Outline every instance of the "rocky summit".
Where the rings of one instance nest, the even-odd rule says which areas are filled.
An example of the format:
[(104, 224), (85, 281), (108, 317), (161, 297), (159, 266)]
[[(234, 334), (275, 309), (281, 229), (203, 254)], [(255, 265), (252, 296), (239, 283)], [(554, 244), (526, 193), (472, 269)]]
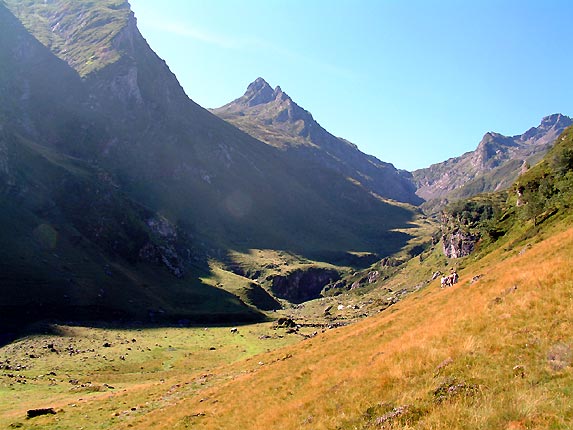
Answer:
[(211, 110), (215, 114), (271, 146), (281, 149), (289, 158), (299, 163), (310, 163), (337, 174), (351, 179), (353, 183), (383, 199), (387, 198), (416, 205), (421, 203), (422, 199), (416, 195), (409, 172), (396, 169), (392, 164), (383, 162), (375, 157), (362, 153), (356, 145), (342, 138), (336, 137), (323, 128), (313, 117), (311, 113), (301, 107), (278, 86), (274, 89), (262, 78), (258, 78), (249, 85), (243, 96), (219, 108)]
[(573, 123), (570, 117), (560, 114), (553, 114), (542, 119), (539, 126), (531, 128), (522, 134), (514, 136), (506, 136), (493, 132), (486, 133), (475, 150), (426, 168), (414, 171), (413, 176), (418, 195), (428, 201), (433, 200), (454, 200), (475, 195), (479, 193), (503, 189), (508, 187), (523, 170), (539, 161), (562, 132)]

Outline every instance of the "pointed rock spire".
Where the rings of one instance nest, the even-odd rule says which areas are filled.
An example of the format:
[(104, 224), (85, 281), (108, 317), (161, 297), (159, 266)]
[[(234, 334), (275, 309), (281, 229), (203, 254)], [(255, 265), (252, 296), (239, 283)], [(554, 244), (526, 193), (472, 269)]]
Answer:
[(247, 90), (242, 98), (244, 103), (252, 107), (261, 104), (267, 103), (275, 99), (275, 94), (273, 90), (267, 82), (263, 78), (259, 77), (253, 82), (248, 86)]

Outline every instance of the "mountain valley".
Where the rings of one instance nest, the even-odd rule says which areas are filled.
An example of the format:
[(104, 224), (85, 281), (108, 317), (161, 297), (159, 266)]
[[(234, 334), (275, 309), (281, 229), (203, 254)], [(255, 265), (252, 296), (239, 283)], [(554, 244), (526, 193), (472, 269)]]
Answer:
[[(0, 221), (0, 428), (108, 429), (145, 428), (200, 429), (464, 429), (468, 428), (567, 429), (573, 424), (572, 256), (573, 250), (573, 120), (564, 114), (552, 114), (519, 136), (487, 132), (475, 150), (411, 173), (363, 152), (353, 143), (331, 134), (279, 87), (273, 88), (260, 76), (249, 85), (244, 95), (219, 108), (206, 110), (189, 98), (165, 62), (147, 44), (127, 1), (0, 0)], [(455, 271), (460, 282), (446, 287), (442, 280)]]

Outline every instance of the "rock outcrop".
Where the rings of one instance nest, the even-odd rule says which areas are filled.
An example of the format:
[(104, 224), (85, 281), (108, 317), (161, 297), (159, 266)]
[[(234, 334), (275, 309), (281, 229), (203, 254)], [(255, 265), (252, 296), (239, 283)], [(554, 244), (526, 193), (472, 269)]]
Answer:
[(279, 298), (285, 299), (293, 303), (300, 303), (321, 297), (321, 292), (326, 285), (340, 279), (340, 275), (338, 271), (332, 269), (314, 268), (310, 268), (305, 270), (299, 269), (295, 270), (285, 275), (274, 275), (271, 281), (271, 290), (274, 295)]
[(469, 255), (475, 250), (475, 246), (479, 239), (479, 235), (471, 234), (460, 229), (455, 229), (455, 230), (442, 235), (443, 253), (449, 258), (461, 258)]

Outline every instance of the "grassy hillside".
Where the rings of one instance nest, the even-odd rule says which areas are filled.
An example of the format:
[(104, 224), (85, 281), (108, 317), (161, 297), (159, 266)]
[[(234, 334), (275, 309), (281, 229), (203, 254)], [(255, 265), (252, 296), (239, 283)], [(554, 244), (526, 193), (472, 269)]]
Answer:
[[(203, 283), (200, 278), (209, 275), (208, 265), (198, 262), (181, 277), (174, 276), (173, 270), (179, 267), (178, 247), (192, 248), (189, 239), (174, 232), (164, 235), (151, 225), (161, 221), (156, 214), (125, 196), (105, 172), (77, 159), (65, 156), (21, 137), (2, 134), (0, 142), (8, 169), (0, 171), (0, 194), (2, 201), (0, 220), (5, 227), (1, 233), (0, 270), (0, 332), (17, 328), (20, 324), (45, 318), (61, 320), (95, 320), (116, 321), (128, 319), (150, 322), (154, 321), (239, 320), (262, 319), (263, 315), (245, 304), (251, 300), (242, 301), (220, 288)], [(171, 254), (171, 261), (163, 260)]]
[(129, 4), (124, 0), (108, 0), (93, 2), (58, 0), (47, 2), (39, 2), (35, 0), (4, 0), (4, 2), (22, 22), (27, 27), (35, 27), (37, 39), (63, 60), (67, 62), (83, 76), (103, 68), (121, 58), (121, 53), (112, 46), (113, 41), (125, 26), (130, 13)]
[[(571, 335), (573, 327), (573, 269), (570, 264), (573, 253), (573, 217), (569, 200), (573, 135), (569, 129), (545, 160), (521, 178), (515, 189), (521, 189), (522, 204), (516, 206), (515, 196), (502, 200), (490, 196), (469, 202), (458, 213), (460, 222), (467, 222), (474, 228), (486, 228), (488, 220), (498, 219), (503, 235), (482, 240), (474, 254), (448, 263), (429, 250), (396, 271), (397, 275), (379, 286), (395, 286), (430, 269), (455, 264), (461, 277), (458, 284), (442, 290), (437, 279), (380, 312), (347, 327), (329, 330), (309, 326), (297, 331), (261, 324), (230, 330), (170, 329), (147, 331), (60, 328), (59, 337), (30, 337), (0, 349), (1, 364), (7, 372), (0, 378), (0, 395), (6, 399), (0, 424), (30, 428), (89, 429), (165, 428), (182, 429), (301, 429), (465, 429), (469, 428), (540, 429), (569, 429), (573, 423), (573, 341)], [(27, 408), (53, 407), (57, 413), (24, 421)], [(544, 204), (524, 209), (544, 192)], [(502, 212), (480, 210), (497, 204), (504, 208)], [(65, 358), (61, 351), (78, 349)]]
[[(168, 333), (136, 333), (132, 337), (146, 336), (145, 346), (170, 342), (173, 352), (162, 352), (161, 366), (151, 374), (128, 371), (138, 363), (140, 353), (126, 350), (131, 334), (119, 332), (111, 338), (114, 349), (97, 350), (108, 357), (107, 372), (92, 373), (77, 367), (84, 360), (58, 358), (56, 385), (50, 388), (49, 378), (36, 375), (50, 373), (45, 361), (28, 358), (32, 339), (4, 348), (13, 364), (24, 362), (30, 367), (17, 371), (27, 379), (25, 385), (3, 375), (4, 390), (15, 398), (26, 395), (26, 403), (5, 402), (3, 425), (22, 423), (26, 408), (56, 406), (58, 414), (26, 421), (26, 428), (129, 428), (178, 428), (231, 429), (298, 428), (335, 429), (412, 428), (458, 429), (468, 428), (567, 429), (573, 423), (572, 392), (572, 322), (573, 272), (569, 263), (573, 250), (573, 230), (560, 222), (545, 230), (546, 239), (532, 239), (519, 248), (496, 251), (462, 270), (459, 284), (449, 289), (439, 289), (439, 280), (382, 313), (351, 326), (327, 332), (276, 351), (218, 368), (226, 360), (205, 363), (191, 348), (184, 362), (173, 361), (181, 347)], [(62, 374), (78, 375), (94, 386), (73, 389), (60, 381)], [(240, 338), (229, 337), (211, 341), (229, 348)], [(79, 331), (76, 338), (63, 337), (59, 342), (83, 342)], [(239, 328), (239, 333), (262, 331), (255, 327)], [(198, 332), (178, 330), (181, 336), (198, 336)], [(100, 332), (97, 343), (102, 343), (112, 335)], [(154, 372), (161, 370), (161, 382)], [(115, 388), (101, 388), (104, 382)], [(195, 371), (191, 361), (201, 368)], [(126, 352), (125, 361), (118, 357)], [(40, 400), (36, 393), (45, 393)]]

